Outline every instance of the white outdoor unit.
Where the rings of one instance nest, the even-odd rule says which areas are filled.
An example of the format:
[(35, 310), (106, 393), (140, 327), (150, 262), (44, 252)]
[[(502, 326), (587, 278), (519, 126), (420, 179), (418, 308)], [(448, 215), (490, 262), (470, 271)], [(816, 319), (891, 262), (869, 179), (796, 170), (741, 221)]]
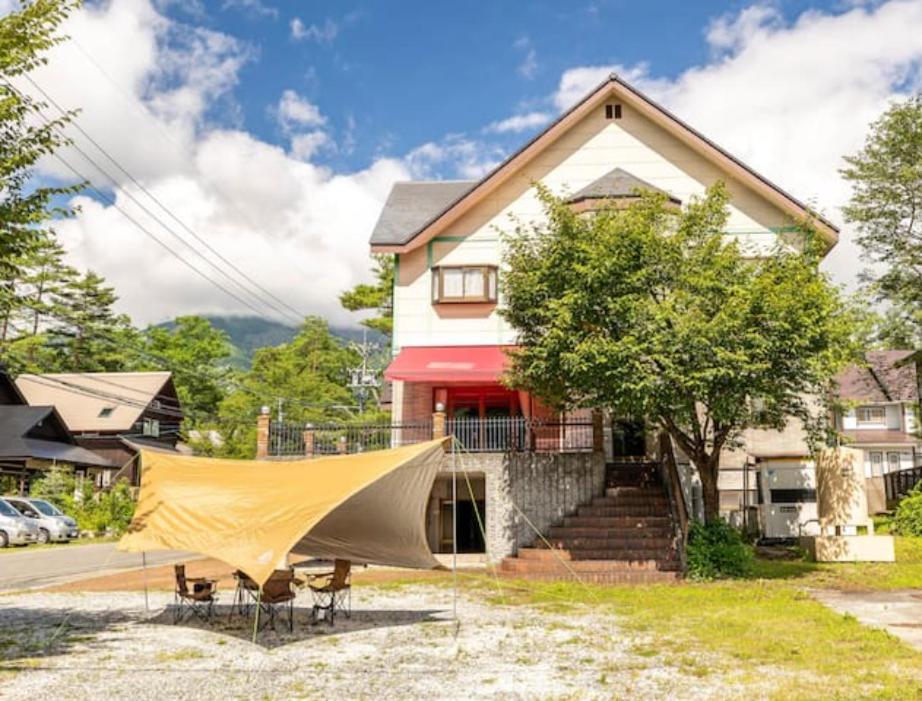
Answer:
[(813, 462), (808, 460), (776, 459), (765, 459), (759, 463), (759, 488), (758, 492), (760, 524), (763, 538), (768, 540), (793, 539), (805, 535), (818, 535), (819, 529), (816, 495), (816, 475)]

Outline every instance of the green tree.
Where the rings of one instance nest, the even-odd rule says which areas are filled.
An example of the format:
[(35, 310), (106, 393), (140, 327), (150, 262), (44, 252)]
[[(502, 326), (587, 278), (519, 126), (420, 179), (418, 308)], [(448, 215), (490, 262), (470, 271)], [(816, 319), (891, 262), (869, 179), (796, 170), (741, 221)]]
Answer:
[(878, 299), (891, 304), (886, 326), (882, 330), (883, 336), (901, 344), (908, 341), (915, 347), (922, 346), (922, 92), (902, 102), (895, 103), (872, 125), (864, 146), (857, 154), (844, 157), (848, 165), (840, 171), (853, 187), (852, 199), (843, 210), (847, 220), (857, 225), (858, 242), (874, 265), (864, 273), (864, 279)]
[(116, 314), (113, 308), (118, 298), (102, 277), (91, 270), (73, 281), (59, 292), (60, 306), (51, 334), (55, 345), (60, 355), (60, 362), (72, 372), (120, 371), (127, 368), (134, 356), (133, 351), (139, 346), (138, 333), (131, 325), (127, 316)]
[(212, 326), (207, 319), (197, 316), (177, 317), (170, 327), (162, 326), (149, 327), (143, 334), (143, 355), (139, 361), (142, 367), (151, 363), (153, 358), (161, 362), (146, 369), (168, 369), (172, 371), (178, 395), (188, 419), (193, 425), (217, 414), (219, 405), (225, 394), (229, 372), (227, 365), (233, 349), (226, 334)]
[(255, 420), (264, 404), (275, 407), (277, 399), (282, 399), (286, 420), (293, 423), (322, 422), (346, 417), (355, 400), (347, 388), (349, 369), (358, 363), (358, 355), (330, 333), (328, 323), (317, 317), (308, 317), (295, 337), (288, 344), (256, 350), (251, 368), (239, 378), (235, 388), (221, 403), (216, 427), (225, 441), (220, 450), (203, 447), (208, 452), (234, 457), (252, 457), (255, 450)]
[(818, 428), (807, 397), (824, 397), (831, 378), (855, 353), (852, 315), (836, 290), (817, 269), (820, 257), (809, 231), (804, 231), (804, 254), (780, 247), (766, 258), (751, 260), (724, 232), (727, 219), (727, 194), (719, 184), (677, 213), (661, 195), (645, 194), (628, 209), (608, 209), (588, 218), (577, 215), (563, 202), (542, 189), (547, 225), (519, 228), (506, 238), (505, 317), (518, 332), (520, 349), (513, 356), (511, 382), (559, 408), (603, 407), (620, 416), (644, 418), (652, 427), (667, 431), (698, 470), (702, 482), (706, 520), (715, 521), (719, 513), (717, 482), (721, 451), (736, 446), (745, 428), (781, 428), (788, 416), (798, 416)]
[(3, 193), (0, 203), (0, 278), (7, 285), (17, 271), (19, 262), (31, 249), (47, 229), (47, 222), (54, 217), (71, 215), (71, 209), (55, 204), (57, 197), (74, 193), (79, 187), (36, 186), (33, 176), (35, 164), (39, 159), (52, 153), (69, 142), (60, 129), (70, 121), (72, 113), (47, 121), (39, 115), (46, 106), (17, 90), (9, 81), (28, 73), (47, 61), (45, 55), (49, 49), (65, 39), (56, 33), (60, 25), (79, 3), (71, 0), (34, 0), (0, 19), (0, 189)]
[(360, 322), (368, 328), (379, 332), (389, 337), (393, 329), (393, 310), (392, 299), (395, 274), (395, 256), (378, 255), (373, 257), (375, 262), (372, 271), (376, 280), (374, 284), (361, 283), (349, 290), (342, 293), (339, 299), (344, 308), (351, 311), (375, 310), (377, 315)]

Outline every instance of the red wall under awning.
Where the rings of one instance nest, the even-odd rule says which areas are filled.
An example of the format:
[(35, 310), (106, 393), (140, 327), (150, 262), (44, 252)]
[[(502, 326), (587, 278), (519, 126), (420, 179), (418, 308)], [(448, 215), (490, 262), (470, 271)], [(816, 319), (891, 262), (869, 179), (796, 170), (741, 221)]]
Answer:
[(453, 346), (449, 347), (404, 347), (385, 371), (385, 377), (390, 380), (431, 383), (484, 382), (490, 383), (497, 382), (509, 365), (509, 359), (505, 352), (514, 346)]

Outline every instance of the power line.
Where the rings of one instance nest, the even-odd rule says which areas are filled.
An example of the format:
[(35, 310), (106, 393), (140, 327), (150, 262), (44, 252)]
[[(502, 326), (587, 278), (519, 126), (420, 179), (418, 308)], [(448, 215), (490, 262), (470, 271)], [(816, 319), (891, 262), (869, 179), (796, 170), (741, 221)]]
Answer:
[[(259, 302), (282, 316), (300, 323), (303, 317), (294, 315), (261, 298), (258, 294), (247, 288), (221, 267), (198, 251), (129, 191), (125, 188), (124, 194), (164, 229), (186, 246), (219, 273), (236, 285), (245, 293), (250, 295)], [(177, 258), (207, 280), (262, 317), (263, 312), (196, 268), (131, 216), (111, 198), (100, 191), (89, 178), (78, 171), (55, 151), (54, 156), (79, 177), (87, 183), (91, 190), (106, 203), (115, 208)], [(77, 144), (71, 141), (71, 145), (80, 155), (113, 184), (118, 186), (118, 181)], [(36, 114), (47, 124), (54, 126), (54, 123), (38, 110)], [(7, 82), (7, 86), (22, 96), (23, 94)], [(55, 127), (63, 134), (61, 127)]]
[[(172, 219), (222, 261), (254, 287), (286, 309), (300, 322), (305, 315), (294, 308), (267, 289), (229, 260), (213, 247), (201, 236), (181, 219), (124, 167), (101, 145), (88, 133), (81, 127), (76, 118), (69, 122), (120, 171)], [(67, 111), (30, 76), (26, 73), (23, 77), (50, 102), (63, 115), (68, 115)], [(278, 307), (269, 304), (264, 300), (260, 300), (282, 314), (287, 313)]]

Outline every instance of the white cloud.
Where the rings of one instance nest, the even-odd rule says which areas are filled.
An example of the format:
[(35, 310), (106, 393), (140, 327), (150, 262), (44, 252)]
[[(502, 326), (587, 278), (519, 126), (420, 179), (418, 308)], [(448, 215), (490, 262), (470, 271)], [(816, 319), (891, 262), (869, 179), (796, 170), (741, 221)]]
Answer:
[(315, 22), (308, 26), (298, 17), (296, 17), (290, 21), (290, 27), (291, 37), (298, 41), (303, 40), (314, 41), (321, 44), (330, 44), (337, 36), (339, 32), (339, 25), (331, 19), (326, 19), (323, 24), (318, 25)]
[[(733, 17), (722, 17), (709, 27), (706, 34), (715, 57), (708, 63), (688, 69), (672, 80), (652, 77), (646, 65), (577, 67), (564, 73), (553, 99), (557, 107), (564, 110), (600, 82), (610, 72), (614, 70), (760, 172), (805, 201), (814, 203), (835, 221), (842, 222), (839, 208), (849, 199), (849, 187), (838, 175), (843, 155), (855, 152), (863, 143), (869, 124), (894, 100), (922, 86), (922, 3), (911, 0), (893, 0), (879, 5), (858, 7), (835, 15), (810, 10), (788, 25), (783, 22), (770, 4), (755, 4)], [(840, 281), (853, 284), (860, 266), (852, 232), (846, 228), (836, 249), (828, 256), (825, 266)]]
[(414, 178), (423, 179), (431, 179), (436, 177), (447, 167), (453, 170), (455, 176), (465, 179), (479, 179), (493, 168), (502, 160), (503, 154), (499, 149), (459, 135), (450, 135), (438, 142), (427, 142), (408, 153), (404, 160)]
[(319, 130), (294, 135), (291, 139), (291, 156), (299, 160), (308, 161), (318, 152), (324, 148), (332, 146), (331, 140), (328, 134)]
[(517, 72), (523, 77), (529, 80), (533, 79), (537, 74), (539, 66), (537, 56), (537, 52), (533, 45), (532, 41), (527, 37), (521, 37), (514, 42), (513, 46), (524, 54), (522, 59), (517, 68)]
[(284, 91), (275, 109), (276, 115), (281, 126), (287, 130), (299, 127), (314, 127), (324, 125), (327, 120), (321, 113), (318, 107), (291, 89)]
[(545, 125), (551, 120), (553, 115), (542, 111), (535, 111), (524, 114), (514, 115), (508, 118), (489, 124), (484, 130), (489, 133), (516, 133), (534, 129)]
[[(225, 35), (177, 24), (159, 14), (149, 0), (124, 0), (85, 7), (64, 28), (75, 39), (52, 50), (49, 65), (34, 73), (37, 82), (65, 107), (82, 107), (79, 123), (176, 215), (236, 265), (298, 310), (323, 315), (338, 324), (353, 322), (353, 315), (339, 308), (337, 293), (369, 277), (368, 236), (393, 182), (411, 177), (408, 165), (401, 159), (381, 158), (360, 171), (339, 174), (306, 161), (325, 138), (310, 131), (293, 135), (290, 152), (254, 137), (223, 116), (232, 104), (238, 72), (252, 54), (249, 47)], [(119, 309), (130, 314), (137, 323), (156, 322), (183, 313), (254, 313), (191, 271), (133, 226), (118, 210), (86, 196), (75, 198), (83, 210), (74, 218), (55, 225), (72, 265), (102, 273), (120, 294)], [(195, 265), (232, 290), (238, 291), (129, 199), (129, 193), (145, 198), (135, 185), (123, 178), (112, 188), (117, 204)], [(303, 128), (323, 116), (294, 99), (285, 114)], [(106, 181), (74, 152), (61, 154), (103, 185)], [(61, 174), (60, 164), (52, 159), (42, 164), (43, 174)], [(161, 219), (189, 240), (187, 233), (161, 213)], [(115, 168), (97, 153), (94, 160), (117, 175)], [(76, 132), (77, 142), (91, 154), (94, 149)], [(107, 72), (105, 77), (83, 51)]]
[(243, 11), (245, 13), (254, 16), (262, 16), (275, 18), (278, 17), (279, 11), (276, 7), (267, 4), (261, 0), (224, 0), (222, 6), (222, 10), (234, 9)]

